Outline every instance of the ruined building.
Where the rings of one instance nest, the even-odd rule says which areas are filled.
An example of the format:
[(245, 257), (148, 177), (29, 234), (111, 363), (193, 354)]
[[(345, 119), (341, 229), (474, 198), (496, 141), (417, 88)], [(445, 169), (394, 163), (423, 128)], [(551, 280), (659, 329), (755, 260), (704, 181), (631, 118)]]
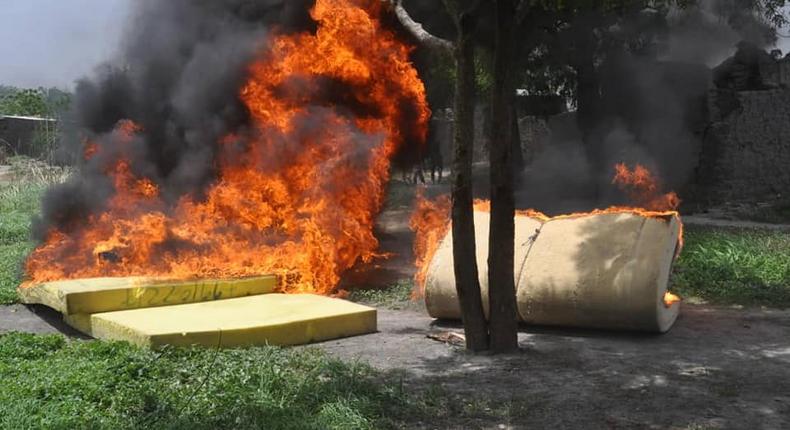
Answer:
[(697, 180), (704, 193), (701, 200), (709, 205), (715, 205), (727, 202), (770, 202), (790, 199), (790, 58), (775, 59), (761, 50), (741, 44), (737, 54), (714, 70), (714, 83), (708, 97), (709, 123), (704, 135), (697, 176)]

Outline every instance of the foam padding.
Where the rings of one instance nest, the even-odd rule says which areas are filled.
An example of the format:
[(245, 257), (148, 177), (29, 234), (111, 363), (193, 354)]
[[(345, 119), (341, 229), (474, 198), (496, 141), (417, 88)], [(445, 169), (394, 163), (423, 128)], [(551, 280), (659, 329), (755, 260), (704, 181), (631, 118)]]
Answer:
[[(663, 297), (668, 288), (671, 270), (677, 249), (681, 223), (677, 215), (650, 217), (624, 212), (553, 218), (545, 221), (518, 215), (514, 220), (514, 277), (519, 320), (528, 324), (664, 332), (670, 329), (678, 316), (680, 303), (666, 307)], [(461, 312), (455, 283), (451, 232), (448, 232), (433, 257), (426, 276), (425, 301), (428, 314), (434, 318), (461, 319)], [(489, 213), (477, 211), (475, 215), (476, 254), (483, 307), (488, 317), (488, 283), (487, 274)]]
[(679, 225), (675, 217), (653, 218), (625, 213), (612, 213), (551, 220), (545, 223), (526, 260), (521, 274), (517, 280), (517, 305), (521, 320), (529, 324), (665, 332), (672, 326), (679, 312), (679, 303), (669, 307), (664, 306), (663, 297), (669, 284), (669, 276), (678, 239)]
[[(440, 244), (429, 267), (426, 279), (425, 302), (431, 316), (438, 318), (460, 318), (461, 311), (455, 288), (455, 278), (453, 262), (453, 254), (452, 235), (449, 231)], [(477, 268), (483, 308), (486, 318), (489, 316), (488, 275), (488, 258), (490, 214), (486, 212), (476, 211), (474, 217)], [(516, 276), (520, 273), (521, 266), (526, 259), (537, 233), (543, 225), (541, 221), (527, 217), (521, 216), (514, 218), (515, 237), (514, 244), (514, 257)]]
[(90, 334), (98, 339), (121, 340), (146, 347), (199, 345), (209, 347), (233, 347), (259, 345), (297, 345), (374, 332), (376, 332), (376, 309), (343, 300), (308, 294), (268, 294), (255, 296), (189, 304), (93, 314), (90, 319)]
[(21, 301), (27, 304), (41, 304), (57, 310), (65, 315), (83, 314), (173, 305), (272, 293), (277, 285), (277, 279), (274, 275), (224, 280), (220, 279), (178, 280), (168, 280), (140, 277), (79, 279), (58, 281), (22, 286), (18, 290)]

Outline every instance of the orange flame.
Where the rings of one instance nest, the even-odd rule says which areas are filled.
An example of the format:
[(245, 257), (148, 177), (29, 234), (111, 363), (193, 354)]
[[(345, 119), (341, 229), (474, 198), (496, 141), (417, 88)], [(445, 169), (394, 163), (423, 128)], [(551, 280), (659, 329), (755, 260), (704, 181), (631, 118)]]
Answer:
[[(649, 170), (638, 164), (632, 172), (626, 165), (621, 163), (615, 166), (616, 173), (612, 183), (622, 188), (634, 202), (645, 206), (640, 207), (616, 206), (584, 212), (564, 214), (551, 217), (534, 209), (516, 210), (516, 216), (528, 217), (544, 222), (555, 219), (569, 219), (601, 214), (626, 213), (653, 218), (663, 218), (676, 217), (680, 220), (677, 210), (680, 201), (674, 192), (661, 194), (659, 183)], [(418, 196), (417, 206), (411, 220), (411, 228), (415, 233), (415, 251), (417, 271), (415, 278), (415, 296), (423, 296), (426, 273), (440, 242), (449, 230), (450, 224), (449, 210), (440, 202), (430, 202)], [(490, 202), (486, 200), (475, 200), (474, 211), (490, 212)], [(683, 249), (683, 225), (680, 221), (677, 255)], [(680, 299), (667, 291), (665, 302), (669, 306)]]
[(671, 307), (672, 305), (681, 301), (680, 297), (668, 291), (664, 295), (663, 299), (664, 303), (667, 308)]
[(415, 275), (415, 289), (412, 295), (415, 299), (424, 295), (424, 286), (430, 261), (425, 261), (434, 255), (450, 227), (450, 219), (451, 201), (448, 196), (441, 196), (433, 201), (424, 197), (421, 191), (417, 193), (416, 206), (410, 220), (410, 228), (416, 233), (413, 247), (416, 258), (415, 263), (418, 269)]
[(675, 192), (671, 192), (661, 195), (660, 188), (660, 182), (647, 168), (637, 163), (632, 171), (623, 163), (619, 163), (615, 165), (615, 176), (611, 182), (627, 194), (632, 203), (641, 208), (653, 211), (657, 211), (676, 210), (680, 204), (680, 200)]
[[(429, 115), (424, 87), (408, 57), (411, 50), (378, 22), (378, 3), (358, 0), (317, 0), (310, 16), (319, 24), (315, 34), (276, 35), (269, 48), (249, 68), (249, 77), (240, 94), (254, 121), (255, 132), (242, 136), (230, 135), (219, 142), (218, 180), (206, 190), (201, 201), (185, 194), (174, 204), (165, 203), (155, 182), (136, 173), (127, 158), (121, 158), (107, 170), (116, 190), (105, 209), (68, 231), (53, 230), (26, 262), (28, 283), (88, 277), (143, 275), (169, 278), (230, 277), (275, 274), (281, 279), (281, 291), (332, 294), (343, 272), (359, 261), (373, 259), (378, 243), (373, 234), (374, 217), (381, 208), (392, 154), (409, 139), (424, 140)], [(330, 96), (321, 93), (323, 81), (339, 82), (350, 89), (342, 97), (365, 109), (366, 115), (353, 116), (333, 105)], [(128, 120), (117, 125), (115, 142), (120, 152), (140, 128)], [(84, 153), (88, 159), (96, 151), (95, 146), (88, 144)], [(299, 127), (308, 121), (321, 127)], [(246, 144), (241, 155), (236, 141)]]

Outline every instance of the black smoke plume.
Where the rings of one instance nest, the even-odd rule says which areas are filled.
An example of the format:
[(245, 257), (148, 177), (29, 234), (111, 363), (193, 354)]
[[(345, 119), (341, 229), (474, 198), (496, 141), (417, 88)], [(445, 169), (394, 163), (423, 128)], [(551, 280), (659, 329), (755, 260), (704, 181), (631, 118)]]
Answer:
[[(647, 167), (660, 178), (666, 191), (675, 190), (687, 204), (698, 198), (698, 170), (702, 144), (708, 123), (708, 94), (713, 85), (712, 67), (734, 54), (739, 40), (764, 48), (776, 40), (775, 30), (751, 9), (748, 2), (735, 2), (728, 0), (700, 0), (685, 7), (662, 10), (648, 8), (621, 19), (615, 26), (598, 30), (609, 33), (607, 39), (616, 42), (621, 35), (633, 41), (653, 32), (654, 36), (647, 40), (650, 49), (612, 44), (598, 47), (596, 72), (599, 100), (596, 109), (596, 120), (590, 131), (592, 137), (582, 135), (575, 111), (549, 120), (550, 131), (537, 145), (541, 147), (534, 161), (523, 174), (518, 197), (519, 204), (552, 213), (579, 211), (616, 204), (628, 204), (626, 197), (611, 184), (615, 163), (624, 162), (631, 166), (638, 163)], [(641, 36), (628, 35), (629, 30)]]
[(310, 30), (315, 27), (307, 12), (313, 1), (305, 0), (138, 0), (117, 59), (104, 65), (91, 77), (78, 82), (70, 117), (74, 127), (67, 134), (64, 144), (67, 153), (81, 154), (86, 140), (99, 146), (97, 155), (84, 162), (78, 173), (66, 183), (52, 189), (45, 195), (41, 217), (34, 222), (34, 236), (40, 241), (52, 227), (68, 232), (72, 223), (83, 222), (86, 216), (99, 210), (114, 190), (105, 170), (119, 157), (114, 128), (120, 120), (130, 119), (143, 129), (124, 149), (124, 157), (130, 158), (132, 173), (146, 177), (157, 183), (164, 199), (172, 201), (185, 194), (199, 195), (202, 189), (214, 180), (216, 141), (230, 132), (243, 132), (249, 121), (248, 114), (238, 97), (251, 58), (264, 46), (267, 33), (272, 30), (282, 33)]

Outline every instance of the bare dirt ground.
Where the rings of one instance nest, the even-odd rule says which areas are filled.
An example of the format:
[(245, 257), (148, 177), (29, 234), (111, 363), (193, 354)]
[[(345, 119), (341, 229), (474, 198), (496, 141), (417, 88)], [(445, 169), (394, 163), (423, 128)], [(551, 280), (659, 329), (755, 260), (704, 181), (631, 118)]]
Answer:
[(501, 424), (506, 428), (574, 428), (585, 429), (678, 428), (790, 429), (790, 312), (685, 305), (675, 327), (666, 335), (525, 327), (519, 335), (521, 352), (510, 356), (471, 355), (459, 348), (426, 338), (429, 333), (461, 329), (438, 325), (422, 312), (379, 310), (379, 333), (323, 343), (320, 347), (339, 357), (366, 361), (379, 368), (392, 371), (400, 369), (409, 388), (439, 387), (471, 402), (487, 399), (498, 403), (514, 405), (511, 416), (499, 423), (491, 423), (483, 412), (477, 421), (473, 416), (461, 422), (425, 423), (429, 428), (495, 428)]

